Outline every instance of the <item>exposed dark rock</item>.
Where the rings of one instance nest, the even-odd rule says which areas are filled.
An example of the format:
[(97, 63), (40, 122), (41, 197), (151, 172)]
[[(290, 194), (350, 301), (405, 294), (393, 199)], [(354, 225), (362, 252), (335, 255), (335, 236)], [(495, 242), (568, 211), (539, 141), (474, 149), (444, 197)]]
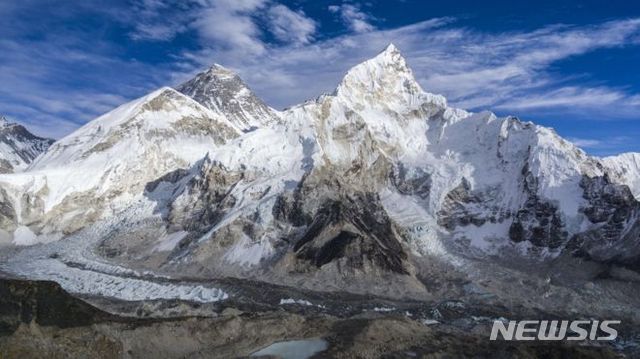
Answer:
[(68, 294), (56, 282), (42, 281), (29, 281), (6, 279), (0, 279), (0, 336), (11, 335), (21, 323), (28, 324), (33, 322), (43, 326), (54, 326), (60, 328), (66, 328), (84, 326), (108, 320), (114, 320), (115, 317), (96, 308)]
[(438, 211), (438, 224), (449, 230), (452, 230), (459, 226), (466, 226), (471, 224), (480, 226), (487, 222), (495, 223), (503, 220), (509, 216), (509, 213), (493, 206), (488, 198), (490, 197), (483, 193), (473, 191), (467, 179), (462, 177), (461, 183), (447, 194), (440, 211)]
[(272, 210), (272, 214), (276, 220), (288, 222), (297, 227), (308, 225), (312, 222), (311, 216), (305, 213), (303, 209), (304, 200), (303, 195), (304, 185), (308, 176), (308, 173), (306, 173), (296, 187), (291, 195), (279, 195)]
[(460, 184), (447, 194), (441, 209), (438, 213), (438, 224), (450, 230), (454, 229), (458, 226), (465, 226), (471, 224), (481, 225), (487, 220), (484, 218), (478, 217), (469, 212), (466, 205), (473, 204), (479, 204), (483, 201), (479, 197), (472, 192), (469, 182), (463, 177)]
[(297, 240), (293, 249), (298, 259), (308, 261), (318, 267), (345, 257), (348, 268), (362, 269), (367, 261), (384, 270), (402, 274), (409, 274), (405, 262), (407, 256), (402, 247), (404, 240), (402, 233), (393, 223), (382, 208), (376, 194), (369, 193), (351, 197), (343, 201), (327, 201), (322, 206), (313, 216), (314, 220), (307, 228), (301, 238)]
[(418, 168), (412, 169), (411, 173), (402, 163), (399, 163), (390, 174), (390, 179), (392, 183), (399, 192), (406, 195), (416, 195), (423, 199), (427, 199), (429, 197), (431, 186), (431, 176), (422, 169)]
[[(169, 217), (171, 222), (175, 224), (180, 224), (187, 230), (200, 230), (204, 227), (214, 225), (220, 219), (224, 212), (235, 204), (236, 199), (230, 193), (233, 188), (242, 178), (241, 174), (233, 175), (229, 176), (227, 171), (221, 168), (221, 165), (214, 165), (209, 171), (206, 176), (194, 178), (188, 185), (189, 194), (195, 201), (183, 204), (188, 208), (181, 207), (172, 207)], [(189, 216), (185, 218), (181, 217), (188, 212)]]
[(526, 202), (523, 208), (518, 211), (513, 222), (509, 230), (510, 239), (515, 242), (530, 241), (533, 245), (541, 247), (556, 248), (562, 245), (566, 240), (568, 236), (568, 232), (564, 229), (564, 225), (557, 211), (557, 207), (549, 203), (541, 201), (536, 197), (532, 197)]
[(609, 178), (606, 175), (602, 177), (589, 178), (585, 176), (581, 181), (581, 186), (584, 190), (583, 197), (587, 200), (588, 205), (580, 209), (592, 223), (603, 223), (606, 228), (604, 239), (611, 241), (615, 240), (623, 228), (626, 221), (633, 217), (640, 207), (640, 203), (636, 201), (630, 190), (627, 186), (614, 184), (610, 182)]
[(153, 181), (147, 183), (145, 187), (145, 192), (154, 192), (157, 187), (160, 183), (165, 182), (173, 184), (177, 183), (181, 179), (188, 175), (190, 172), (186, 169), (178, 169), (168, 173)]
[[(607, 175), (600, 177), (582, 177), (581, 186), (584, 190), (583, 196), (588, 204), (579, 210), (592, 222), (597, 225), (594, 229), (576, 234), (567, 246), (576, 255), (608, 264), (621, 265), (636, 271), (640, 270), (640, 203), (636, 200), (627, 186), (615, 184), (610, 181)], [(617, 252), (609, 249), (613, 247), (617, 247)]]
[(5, 159), (0, 159), (0, 174), (13, 173), (14, 169), (13, 165), (8, 161)]
[(556, 205), (542, 199), (537, 194), (538, 185), (537, 179), (530, 171), (527, 164), (522, 168), (523, 188), (528, 197), (523, 206), (515, 215), (509, 230), (509, 236), (511, 240), (515, 242), (528, 241), (534, 245), (540, 247), (557, 248), (566, 242), (568, 235), (563, 222)]

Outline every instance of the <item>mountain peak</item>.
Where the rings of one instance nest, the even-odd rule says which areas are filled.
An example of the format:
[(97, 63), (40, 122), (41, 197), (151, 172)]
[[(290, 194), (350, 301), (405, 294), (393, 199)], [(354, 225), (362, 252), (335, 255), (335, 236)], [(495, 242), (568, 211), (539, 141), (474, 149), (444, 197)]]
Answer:
[(10, 124), (10, 123), (4, 116), (0, 115), (0, 127), (4, 127)]
[(238, 74), (228, 68), (216, 63), (215, 63), (207, 69), (196, 76), (196, 77), (205, 74), (215, 77), (220, 81), (220, 78), (239, 78)]
[(342, 97), (350, 97), (354, 102), (369, 98), (373, 101), (380, 102), (381, 99), (395, 99), (403, 103), (412, 102), (425, 94), (414, 77), (403, 56), (394, 44), (389, 44), (384, 50), (374, 57), (350, 69), (336, 90), (336, 94)]
[(376, 56), (369, 61), (383, 64), (388, 65), (392, 65), (398, 70), (405, 72), (411, 72), (406, 63), (405, 59), (402, 55), (399, 49), (391, 42), (387, 47)]
[(400, 54), (400, 52), (398, 48), (392, 43), (389, 43), (385, 49), (380, 53), (383, 54)]
[(277, 113), (256, 96), (235, 72), (218, 64), (215, 64), (206, 70), (198, 74), (193, 78), (177, 87), (178, 91), (192, 98), (205, 107), (219, 114), (225, 115), (233, 124), (244, 131), (248, 131), (253, 128), (265, 126), (278, 120)]
[(5, 173), (10, 173), (23, 170), (38, 156), (48, 148), (54, 141), (51, 139), (42, 138), (35, 135), (30, 132), (23, 126), (14, 122), (10, 122), (5, 116), (0, 116), (0, 174)]

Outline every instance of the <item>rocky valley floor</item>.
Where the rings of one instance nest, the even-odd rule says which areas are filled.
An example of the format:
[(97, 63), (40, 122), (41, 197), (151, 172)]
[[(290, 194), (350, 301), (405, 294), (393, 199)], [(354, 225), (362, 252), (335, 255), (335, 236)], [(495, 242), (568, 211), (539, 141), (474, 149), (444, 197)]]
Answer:
[[(470, 308), (459, 302), (440, 303), (434, 307), (424, 304), (422, 310), (435, 309), (439, 311), (438, 321), (420, 321), (412, 318), (417, 312), (416, 303), (408, 303), (405, 313), (389, 306), (403, 304), (386, 302), (388, 306), (358, 313), (310, 310), (303, 304), (275, 307), (240, 305), (241, 309), (230, 306), (210, 306), (178, 301), (160, 303), (151, 301), (128, 303), (98, 300), (109, 312), (100, 309), (68, 294), (53, 282), (4, 279), (0, 282), (0, 300), (2, 307), (0, 314), (0, 356), (4, 358), (113, 358), (246, 357), (275, 342), (310, 339), (323, 339), (327, 349), (315, 354), (316, 358), (369, 358), (458, 357), (503, 358), (570, 357), (605, 358), (637, 355), (637, 351), (613, 345), (585, 344), (581, 345), (526, 343), (492, 342), (488, 340), (488, 316), (505, 314), (497, 308)], [(377, 298), (361, 298), (357, 303), (381, 305)], [(158, 313), (164, 313), (165, 317), (158, 317)], [(155, 312), (154, 319), (148, 316)]]
[[(21, 248), (5, 247), (0, 255), (0, 358), (64, 358), (68, 357), (115, 358), (246, 357), (274, 344), (305, 340), (322, 344), (318, 352), (306, 353), (318, 358), (351, 358), (476, 357), (484, 358), (591, 357), (598, 358), (621, 357), (635, 358), (640, 354), (640, 335), (637, 309), (638, 287), (635, 277), (618, 273), (620, 269), (591, 268), (583, 263), (577, 269), (568, 267), (572, 260), (564, 259), (557, 263), (518, 263), (518, 270), (490, 261), (469, 261), (463, 275), (434, 265), (426, 271), (431, 277), (421, 279), (432, 293), (427, 296), (401, 296), (389, 289), (386, 295), (365, 295), (333, 290), (321, 291), (267, 283), (262, 281), (229, 278), (207, 279), (185, 276), (172, 276), (121, 267), (95, 255), (72, 240), (61, 240), (53, 243)], [(611, 342), (521, 342), (489, 341), (489, 334), (494, 320), (556, 319), (621, 319), (618, 340)], [(610, 273), (594, 280), (578, 280), (576, 271), (591, 279), (593, 272)]]

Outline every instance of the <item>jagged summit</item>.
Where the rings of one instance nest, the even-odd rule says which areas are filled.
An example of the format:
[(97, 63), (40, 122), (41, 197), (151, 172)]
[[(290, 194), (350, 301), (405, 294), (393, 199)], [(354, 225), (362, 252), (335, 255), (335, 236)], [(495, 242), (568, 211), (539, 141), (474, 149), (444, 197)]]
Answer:
[(223, 75), (227, 75), (231, 77), (236, 76), (238, 75), (232, 70), (220, 64), (216, 63), (213, 64), (206, 70), (202, 72), (206, 72), (216, 74), (220, 76)]
[(348, 71), (335, 91), (336, 95), (351, 102), (357, 103), (365, 101), (370, 104), (394, 108), (394, 109), (400, 111), (403, 107), (410, 111), (428, 103), (444, 109), (448, 106), (446, 99), (442, 96), (425, 92), (416, 80), (404, 57), (394, 44), (390, 44), (376, 56), (353, 67)]
[(192, 79), (178, 86), (177, 90), (192, 98), (207, 108), (228, 118), (230, 122), (242, 130), (247, 131), (260, 127), (267, 126), (278, 121), (278, 115), (276, 111), (268, 106), (252, 92), (236, 73), (218, 64), (215, 64), (206, 70), (198, 74)]
[(411, 71), (407, 66), (406, 61), (401, 52), (392, 42), (387, 47), (371, 60), (379, 61), (383, 61), (389, 63), (395, 63), (399, 68), (403, 68), (403, 70)]
[(389, 52), (391, 53), (396, 52), (400, 52), (398, 48), (392, 42), (387, 45), (387, 47), (382, 51), (385, 52)]
[(31, 133), (23, 126), (17, 123), (11, 122), (4, 116), (0, 116), (0, 173), (7, 173), (18, 172), (26, 168), (29, 164), (49, 147), (55, 141), (52, 139), (42, 138)]
[(405, 80), (410, 80), (415, 82), (413, 75), (404, 58), (398, 49), (392, 43), (376, 56), (353, 67), (348, 71), (343, 80), (343, 84), (351, 82), (360, 82), (366, 86), (369, 86), (369, 89), (374, 90), (376, 85), (382, 85), (381, 81), (385, 81), (388, 76), (401, 76)]

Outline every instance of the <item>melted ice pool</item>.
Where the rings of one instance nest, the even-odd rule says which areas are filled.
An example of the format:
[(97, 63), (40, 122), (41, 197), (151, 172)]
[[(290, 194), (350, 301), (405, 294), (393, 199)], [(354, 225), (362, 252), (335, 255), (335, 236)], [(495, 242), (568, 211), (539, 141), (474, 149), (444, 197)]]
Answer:
[(291, 341), (277, 342), (270, 345), (252, 354), (251, 357), (268, 356), (275, 356), (282, 359), (305, 359), (309, 358), (315, 354), (325, 350), (328, 348), (328, 344), (325, 340), (317, 338), (319, 339), (312, 339)]

